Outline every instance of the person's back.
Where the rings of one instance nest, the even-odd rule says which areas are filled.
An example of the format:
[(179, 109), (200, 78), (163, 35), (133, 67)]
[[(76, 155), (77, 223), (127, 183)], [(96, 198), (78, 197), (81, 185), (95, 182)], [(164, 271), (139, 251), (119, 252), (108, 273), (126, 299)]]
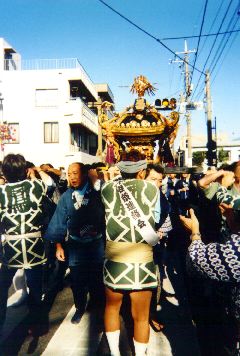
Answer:
[(6, 183), (6, 185), (0, 187), (0, 216), (1, 222), (4, 227), (4, 232), (8, 234), (14, 235), (33, 232), (41, 230), (43, 213), (42, 208), (42, 204), (45, 188), (44, 184), (39, 180), (30, 181), (28, 178), (22, 181), (11, 183)]
[[(3, 263), (8, 265), (8, 267), (23, 268), (28, 268), (37, 264), (41, 264), (45, 262), (44, 255), (44, 248), (41, 237), (41, 230), (44, 216), (42, 203), (47, 189), (46, 185), (39, 179), (28, 180), (25, 165), (25, 159), (20, 155), (7, 155), (3, 163), (3, 171), (7, 180), (6, 184), (0, 187), (0, 218), (3, 236), (2, 240), (3, 250)], [(26, 234), (26, 238), (20, 238)], [(35, 235), (39, 237), (35, 241)], [(31, 239), (32, 235), (34, 240)]]
[(105, 206), (106, 224), (106, 244), (104, 270), (104, 279), (106, 298), (106, 305), (104, 317), (105, 326), (105, 330), (110, 349), (111, 354), (120, 356), (119, 341), (120, 327), (119, 312), (123, 297), (127, 292), (131, 301), (132, 315), (134, 323), (134, 344), (136, 356), (145, 354), (149, 338), (149, 314), (152, 292), (157, 286), (157, 280), (156, 267), (153, 260), (153, 255), (152, 246), (156, 244), (159, 239), (159, 237), (155, 231), (155, 221), (154, 212), (159, 193), (157, 187), (151, 183), (143, 180), (145, 178), (147, 165), (146, 161), (138, 151), (131, 150), (125, 157), (123, 161), (119, 162), (117, 166), (121, 170), (122, 179), (105, 183), (102, 189), (102, 199)]
[[(125, 195), (121, 198), (126, 199), (126, 208), (121, 202), (120, 194), (118, 190), (119, 181), (111, 181), (106, 183), (102, 189), (102, 196), (105, 207), (107, 230), (107, 239), (112, 240), (118, 239), (118, 241), (141, 242), (146, 243), (135, 227), (133, 226), (131, 221), (127, 214), (126, 209), (128, 208), (130, 212), (134, 212), (135, 208), (132, 202), (132, 200)], [(153, 184), (143, 180), (137, 179), (128, 179), (126, 180), (121, 180), (121, 182), (132, 194), (138, 203), (144, 214), (154, 229), (154, 217), (152, 212), (156, 202), (157, 194), (157, 189)]]
[[(0, 270), (0, 332), (4, 323), (6, 315), (6, 307), (8, 295), (8, 290), (11, 284), (12, 280), (18, 269), (23, 269), (26, 275), (27, 285), (29, 289), (29, 307), (31, 324), (31, 332), (36, 332), (36, 327), (41, 326), (41, 318), (45, 316), (41, 309), (42, 297), (42, 281), (43, 271), (42, 266), (46, 262), (45, 253), (41, 230), (43, 221), (43, 215), (42, 202), (47, 190), (47, 186), (40, 180), (34, 179), (30, 181), (27, 178), (27, 163), (22, 155), (9, 154), (4, 159), (2, 168), (7, 184), (0, 187), (0, 219), (2, 231), (1, 241), (2, 257), (3, 261)], [(46, 174), (38, 169), (39, 176)]]

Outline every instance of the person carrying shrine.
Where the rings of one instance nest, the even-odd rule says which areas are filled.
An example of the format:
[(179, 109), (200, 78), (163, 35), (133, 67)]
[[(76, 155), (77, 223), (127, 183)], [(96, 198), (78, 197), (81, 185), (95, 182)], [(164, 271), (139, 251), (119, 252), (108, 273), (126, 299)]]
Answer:
[(109, 345), (111, 354), (115, 356), (120, 355), (119, 346), (120, 324), (119, 313), (124, 294), (128, 293), (131, 301), (131, 310), (134, 323), (134, 341), (135, 352), (137, 356), (145, 355), (147, 349), (149, 338), (149, 316), (150, 304), (153, 290), (158, 286), (157, 278), (156, 267), (153, 261), (153, 254), (152, 247), (158, 242), (159, 238), (155, 231), (155, 227), (154, 210), (158, 199), (159, 191), (157, 187), (150, 182), (144, 181), (147, 165), (146, 158), (137, 151), (133, 150), (125, 155), (125, 161), (121, 161), (117, 165), (122, 175), (122, 179), (106, 182), (102, 189), (102, 199), (105, 207), (106, 223), (106, 246), (104, 270), (104, 279), (106, 298), (106, 305), (104, 318), (105, 326), (105, 330)]
[[(69, 187), (65, 193), (61, 196), (54, 214), (49, 224), (44, 238), (56, 243), (56, 257), (61, 261), (65, 261), (67, 254), (69, 263), (72, 290), (75, 304), (76, 310), (71, 320), (73, 324), (79, 323), (86, 307), (87, 297), (87, 292), (90, 291), (90, 300), (93, 307), (102, 307), (104, 300), (104, 294), (102, 273), (104, 252), (104, 230), (105, 226), (104, 219), (104, 208), (101, 199), (100, 192), (95, 190), (91, 182), (88, 178), (87, 167), (81, 163), (72, 163), (68, 169), (68, 175)], [(63, 245), (65, 243), (65, 250)]]
[[(39, 168), (35, 167), (29, 172), (25, 158), (19, 154), (9, 154), (3, 159), (2, 170), (7, 184), (0, 186), (0, 198), (1, 246), (2, 264), (0, 270), (0, 333), (6, 317), (6, 311), (8, 295), (8, 290), (17, 271), (21, 269), (25, 271), (26, 279), (29, 290), (28, 302), (29, 310), (29, 333), (38, 334), (45, 321), (42, 305), (42, 289), (43, 265), (46, 261), (44, 245), (42, 237), (42, 230), (44, 218), (43, 209), (43, 203), (46, 196), (48, 180), (52, 181), (49, 176)], [(34, 172), (38, 172), (41, 179), (36, 179)], [(31, 180), (27, 178), (30, 175)], [(45, 180), (45, 184), (42, 180)]]

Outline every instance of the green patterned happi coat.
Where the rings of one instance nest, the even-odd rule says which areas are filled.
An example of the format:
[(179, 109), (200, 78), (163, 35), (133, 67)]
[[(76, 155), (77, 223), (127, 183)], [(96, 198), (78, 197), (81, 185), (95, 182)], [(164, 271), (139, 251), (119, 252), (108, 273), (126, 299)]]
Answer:
[[(117, 190), (117, 181), (110, 181), (103, 186), (102, 191), (102, 199), (105, 207), (106, 219), (106, 239), (112, 241), (118, 242), (139, 243), (148, 244), (136, 229), (129, 217), (120, 199), (119, 193)], [(157, 276), (156, 267), (153, 261), (146, 263), (122, 263), (109, 260), (106, 259), (104, 266), (104, 281), (105, 285), (112, 289), (133, 290), (137, 290), (155, 288), (157, 287)], [(129, 190), (137, 202), (140, 208), (143, 212), (146, 218), (154, 229), (155, 220), (154, 219), (154, 211), (158, 195), (158, 190), (153, 184), (143, 180), (133, 179), (121, 180), (122, 184)]]
[[(43, 206), (42, 208), (43, 199), (46, 193), (47, 187), (41, 180), (36, 179), (32, 181), (26, 180), (14, 183), (9, 183), (0, 187), (0, 217), (2, 237), (1, 242), (2, 255), (3, 263), (9, 267), (14, 268), (31, 268), (37, 265), (42, 264), (46, 261), (44, 245), (41, 237), (38, 237), (43, 223)], [(30, 236), (20, 237), (26, 234), (31, 234)]]

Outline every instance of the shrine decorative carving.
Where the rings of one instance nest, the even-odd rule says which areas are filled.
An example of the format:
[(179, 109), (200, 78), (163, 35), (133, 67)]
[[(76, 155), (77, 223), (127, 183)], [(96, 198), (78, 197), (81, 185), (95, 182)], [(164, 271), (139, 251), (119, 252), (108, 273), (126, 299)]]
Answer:
[(156, 145), (158, 142), (159, 149), (155, 161), (163, 163), (167, 163), (170, 160), (169, 155), (171, 156), (170, 147), (176, 136), (178, 127), (179, 113), (175, 111), (171, 111), (167, 116), (162, 115), (154, 105), (149, 104), (144, 97), (145, 93), (154, 95), (155, 88), (149, 82), (146, 77), (142, 76), (136, 77), (130, 91), (133, 93), (137, 93), (138, 97), (133, 104), (121, 112), (115, 113), (113, 117), (109, 118), (107, 114), (107, 109), (113, 104), (103, 101), (101, 113), (99, 116), (99, 123), (102, 128), (102, 132), (106, 139), (108, 145), (111, 145), (114, 152), (115, 160), (120, 161), (122, 152), (127, 151), (132, 149), (136, 149), (145, 154), (148, 161), (153, 161), (154, 151)]

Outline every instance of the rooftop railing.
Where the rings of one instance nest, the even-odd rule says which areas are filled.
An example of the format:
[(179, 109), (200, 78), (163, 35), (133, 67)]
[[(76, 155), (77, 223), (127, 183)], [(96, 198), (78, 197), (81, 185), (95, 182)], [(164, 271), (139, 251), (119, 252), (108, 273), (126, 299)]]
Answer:
[(85, 70), (77, 58), (64, 58), (60, 59), (37, 59), (21, 60), (9, 59), (5, 59), (5, 64), (4, 69), (7, 70), (38, 70), (59, 69), (73, 69), (80, 68), (84, 70), (86, 72)]
[[(80, 69), (82, 74), (83, 79), (85, 80), (85, 84), (88, 83), (91, 87), (92, 91), (94, 85), (90, 77), (87, 72), (81, 64), (77, 58), (64, 58), (62, 59), (37, 59), (23, 60), (9, 59), (5, 59), (4, 64), (4, 70), (9, 71), (15, 71), (36, 70), (34, 71), (43, 70), (52, 70), (73, 69)], [(97, 96), (97, 91), (96, 94)]]

